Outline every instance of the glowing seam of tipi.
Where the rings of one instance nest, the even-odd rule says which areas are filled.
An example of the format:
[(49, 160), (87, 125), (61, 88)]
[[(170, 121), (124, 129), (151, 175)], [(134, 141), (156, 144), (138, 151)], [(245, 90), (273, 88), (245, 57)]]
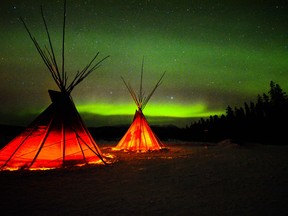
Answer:
[(142, 86), (144, 62), (144, 58), (143, 57), (141, 73), (140, 90), (138, 96), (132, 88), (130, 84), (126, 82), (123, 77), (121, 77), (123, 81), (134, 101), (137, 106), (137, 109), (135, 113), (133, 121), (129, 128), (125, 134), (119, 142), (112, 150), (120, 150), (136, 152), (142, 152), (155, 151), (160, 150), (164, 148), (164, 144), (160, 140), (153, 132), (150, 126), (143, 113), (143, 110), (154, 93), (157, 88), (160, 84), (165, 74), (165, 71), (157, 83), (154, 88), (148, 96), (145, 96), (142, 90)]
[(94, 62), (99, 53), (99, 51), (82, 71), (78, 71), (70, 84), (68, 84), (68, 78), (64, 68), (65, 23), (66, 21), (66, 1), (64, 1), (64, 14), (63, 27), (62, 50), (62, 62), (61, 69), (58, 67), (48, 28), (44, 16), (42, 8), (41, 13), (45, 28), (49, 44), (45, 49), (41, 49), (39, 44), (30, 32), (27, 26), (22, 18), (20, 18), (42, 59), (48, 68), (53, 78), (61, 92), (49, 90), (49, 94), (52, 102), (52, 104), (37, 117), (20, 135), (16, 137), (0, 150), (0, 170), (14, 170), (25, 169), (32, 170), (61, 168), (71, 166), (81, 166), (87, 164), (105, 164), (109, 161), (102, 153), (86, 127), (79, 114), (70, 95), (71, 91), (93, 71), (98, 68), (103, 61), (110, 56), (103, 57), (99, 62)]

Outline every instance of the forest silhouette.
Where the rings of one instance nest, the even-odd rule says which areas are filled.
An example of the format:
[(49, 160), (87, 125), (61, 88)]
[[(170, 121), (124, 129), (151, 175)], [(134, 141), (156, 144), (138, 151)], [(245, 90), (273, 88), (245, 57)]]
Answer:
[(286, 124), (288, 119), (288, 98), (285, 92), (281, 89), (280, 85), (272, 81), (270, 83), (270, 91), (257, 96), (257, 102), (244, 102), (243, 107), (234, 107), (228, 106), (226, 109), (226, 114), (221, 116), (215, 115), (207, 119), (202, 118), (197, 122), (193, 123), (185, 128), (186, 132), (185, 133), (186, 139), (192, 140), (217, 142), (226, 139), (230, 139), (237, 143), (250, 142), (257, 142), (273, 144), (284, 144), (287, 139), (287, 128)]

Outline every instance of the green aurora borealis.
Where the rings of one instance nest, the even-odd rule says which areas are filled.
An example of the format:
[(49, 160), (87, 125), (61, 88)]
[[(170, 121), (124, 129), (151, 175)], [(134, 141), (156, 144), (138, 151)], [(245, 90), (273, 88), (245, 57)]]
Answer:
[[(129, 124), (136, 108), (134, 103), (120, 77), (123, 76), (137, 91), (139, 86), (142, 58), (145, 57), (143, 85), (147, 94), (151, 91), (163, 72), (167, 71), (162, 84), (156, 91), (144, 111), (150, 124), (175, 124), (181, 127), (191, 123), (192, 119), (211, 115), (224, 113), (227, 106), (242, 106), (244, 102), (255, 101), (257, 95), (269, 91), (269, 83), (272, 79), (288, 92), (288, 17), (286, 4), (273, 1), (202, 1), (126, 0), (122, 1), (110, 0), (85, 1), (67, 0), (66, 47), (66, 69), (72, 79), (75, 72), (82, 69), (99, 50), (100, 57), (111, 56), (71, 93), (77, 108), (89, 126), (98, 126), (125, 123)], [(51, 103), (46, 90), (57, 88), (28, 35), (19, 19), (21, 15), (41, 45), (47, 44), (45, 32), (41, 18), (40, 8), (42, 4), (52, 38), (53, 44), (59, 54), (61, 46), (63, 1), (27, 0), (5, 0), (0, 3), (1, 20), (0, 25), (1, 50), (0, 57), (0, 99), (1, 103), (0, 114), (0, 123), (19, 124), (26, 125)], [(118, 117), (129, 115), (126, 119)]]

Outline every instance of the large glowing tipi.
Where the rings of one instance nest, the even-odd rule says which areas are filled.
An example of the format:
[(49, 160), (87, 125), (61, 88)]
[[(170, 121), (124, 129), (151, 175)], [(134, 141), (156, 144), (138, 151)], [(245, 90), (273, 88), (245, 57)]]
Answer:
[(164, 78), (165, 71), (149, 95), (145, 95), (142, 90), (143, 69), (144, 63), (144, 59), (143, 57), (141, 73), (140, 90), (138, 96), (132, 88), (130, 84), (126, 82), (123, 77), (121, 77), (123, 81), (131, 95), (135, 103), (136, 103), (137, 109), (135, 113), (133, 121), (128, 130), (113, 150), (118, 150), (138, 152), (142, 152), (155, 151), (159, 150), (164, 149), (164, 145), (157, 136), (158, 135), (154, 134), (150, 126), (143, 113), (143, 110), (157, 88), (161, 83), (163, 76)]
[(68, 84), (68, 78), (64, 68), (64, 56), (66, 8), (66, 1), (64, 1), (64, 14), (63, 27), (62, 50), (62, 61), (61, 70), (56, 61), (56, 59), (50, 36), (42, 8), (41, 9), (42, 18), (44, 23), (49, 43), (49, 46), (45, 46), (45, 49), (41, 49), (39, 44), (30, 32), (22, 17), (21, 19), (29, 35), (42, 58), (49, 70), (60, 91), (55, 91), (49, 90), (50, 97), (52, 102), (50, 106), (39, 115), (20, 135), (16, 137), (0, 150), (0, 170), (11, 170), (26, 169), (31, 170), (59, 168), (71, 166), (81, 166), (87, 164), (92, 164), (96, 163), (105, 164), (109, 162), (102, 153), (83, 122), (77, 110), (71, 97), (71, 91), (93, 71), (99, 67), (100, 65), (108, 56), (96, 62), (95, 61), (99, 53), (98, 52), (89, 63), (82, 71), (78, 71), (70, 84)]

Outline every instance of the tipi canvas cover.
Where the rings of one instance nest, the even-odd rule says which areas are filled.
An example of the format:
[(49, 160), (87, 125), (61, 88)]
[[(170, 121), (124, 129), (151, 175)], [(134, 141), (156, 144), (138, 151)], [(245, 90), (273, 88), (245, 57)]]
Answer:
[(85, 126), (69, 94), (49, 90), (49, 92), (52, 102), (52, 104), (37, 117), (32, 124), (25, 129), (20, 135), (16, 137), (0, 151), (0, 165), (2, 169), (32, 169), (45, 169), (58, 168), (76, 165), (80, 165), (90, 163), (105, 163), (104, 159), (101, 152)]
[(140, 109), (135, 112), (134, 119), (131, 125), (125, 134), (119, 142), (115, 148), (115, 150), (124, 150), (128, 151), (145, 152), (150, 151), (161, 150), (164, 146), (163, 144), (158, 137), (154, 134), (145, 117), (141, 110), (142, 109)]
[(82, 70), (77, 72), (73, 80), (69, 84), (67, 74), (64, 68), (64, 56), (66, 8), (66, 1), (64, 1), (64, 10), (62, 48), (62, 64), (60, 68), (56, 62), (56, 59), (50, 36), (42, 8), (41, 7), (42, 18), (44, 23), (49, 45), (42, 49), (27, 27), (23, 19), (21, 19), (28, 33), (36, 48), (52, 76), (60, 91), (55, 91), (49, 90), (49, 92), (52, 104), (38, 116), (27, 129), (7, 144), (4, 148), (0, 150), (0, 170), (10, 170), (27, 169), (32, 170), (57, 168), (78, 165), (97, 163), (105, 164), (109, 161), (101, 152), (82, 120), (75, 106), (70, 94), (74, 87), (84, 80), (89, 74), (100, 66), (101, 62), (105, 60), (108, 56), (95, 63), (95, 60), (99, 53), (97, 53), (87, 66)]
[(151, 93), (147, 97), (143, 94), (142, 89), (143, 67), (144, 60), (143, 59), (141, 74), (140, 91), (138, 97), (130, 85), (122, 78), (133, 99), (137, 106), (137, 109), (135, 113), (133, 121), (131, 125), (125, 134), (113, 150), (119, 150), (137, 152), (142, 152), (155, 151), (163, 149), (164, 147), (163, 143), (160, 140), (153, 132), (150, 126), (143, 113), (143, 110), (151, 97), (160, 83), (165, 73), (163, 74)]

